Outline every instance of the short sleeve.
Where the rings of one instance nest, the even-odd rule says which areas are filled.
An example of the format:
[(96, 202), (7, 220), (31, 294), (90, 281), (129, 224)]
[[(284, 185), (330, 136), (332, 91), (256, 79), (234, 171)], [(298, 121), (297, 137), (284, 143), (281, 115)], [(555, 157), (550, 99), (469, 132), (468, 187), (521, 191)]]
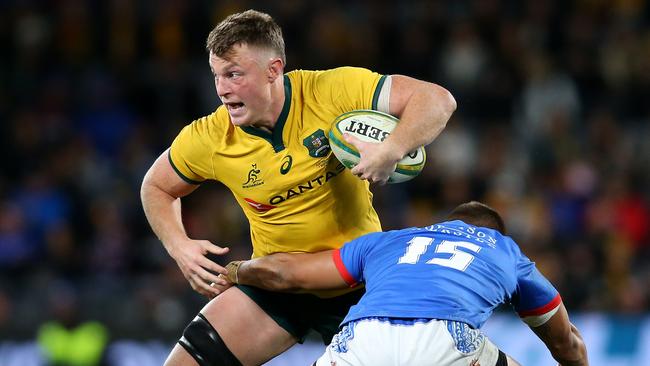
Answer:
[(561, 298), (558, 292), (550, 282), (539, 272), (534, 263), (526, 257), (522, 255), (517, 266), (517, 287), (511, 301), (514, 308), (522, 319), (531, 325), (535, 326), (543, 324), (557, 309), (561, 302)]
[(333, 253), (333, 258), (339, 272), (348, 285), (353, 286), (364, 281), (363, 271), (367, 254), (372, 247), (372, 245), (374, 238), (378, 233), (373, 233), (364, 235), (349, 242), (344, 245)]
[(369, 109), (378, 110), (378, 105), (383, 84), (386, 80), (386, 76), (363, 68), (351, 67), (342, 67), (321, 72), (316, 81), (316, 91), (318, 98), (336, 105), (341, 113), (359, 109)]
[(212, 164), (209, 150), (203, 142), (203, 135), (201, 129), (201, 120), (197, 120), (183, 128), (173, 142), (169, 151), (168, 158), (173, 168), (180, 177), (189, 184), (199, 184), (208, 179), (212, 179)]

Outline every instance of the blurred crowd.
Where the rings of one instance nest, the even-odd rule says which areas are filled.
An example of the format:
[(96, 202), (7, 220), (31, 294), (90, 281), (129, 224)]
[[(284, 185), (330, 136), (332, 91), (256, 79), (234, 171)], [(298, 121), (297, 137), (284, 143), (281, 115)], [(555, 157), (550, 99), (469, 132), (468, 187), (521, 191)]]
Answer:
[[(559, 289), (570, 311), (600, 311), (629, 314), (647, 313), (650, 308), (650, 114), (650, 4), (642, 0), (523, 1), (507, 0), (389, 1), (141, 1), (118, 0), (102, 1), (62, 0), (46, 1), (0, 1), (0, 39), (5, 48), (0, 64), (0, 339), (33, 339), (39, 326), (50, 319), (71, 326), (91, 319), (103, 323), (114, 337), (174, 339), (206, 300), (193, 291), (146, 223), (139, 199), (140, 184), (145, 171), (184, 125), (213, 111), (219, 105), (203, 46), (211, 27), (232, 12), (253, 8), (271, 13), (284, 30), (289, 69), (325, 69), (342, 65), (363, 66), (384, 74), (406, 74), (443, 85), (453, 93), (459, 106), (442, 135), (428, 147), (428, 161), (424, 173), (411, 182), (374, 188), (376, 206), (386, 229), (431, 224), (458, 203), (476, 198), (503, 212), (511, 235)], [(247, 222), (229, 192), (218, 184), (208, 184), (183, 201), (186, 227), (193, 237), (232, 247), (229, 257), (217, 259), (222, 263), (251, 255)]]

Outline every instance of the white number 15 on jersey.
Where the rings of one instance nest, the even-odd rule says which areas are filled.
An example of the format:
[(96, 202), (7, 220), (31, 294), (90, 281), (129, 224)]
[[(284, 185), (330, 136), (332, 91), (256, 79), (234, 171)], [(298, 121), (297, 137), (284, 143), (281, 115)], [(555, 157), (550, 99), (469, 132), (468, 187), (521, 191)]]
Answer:
[[(456, 269), (460, 271), (465, 271), (474, 258), (474, 255), (465, 251), (457, 250), (461, 247), (477, 253), (481, 250), (481, 247), (473, 243), (461, 241), (450, 241), (444, 240), (435, 247), (435, 253), (445, 253), (452, 254), (450, 258), (434, 258), (426, 262), (428, 264), (434, 264)], [(415, 237), (408, 242), (409, 245), (404, 255), (398, 259), (398, 264), (413, 264), (417, 263), (421, 255), (425, 253), (427, 249), (434, 239), (426, 237)]]

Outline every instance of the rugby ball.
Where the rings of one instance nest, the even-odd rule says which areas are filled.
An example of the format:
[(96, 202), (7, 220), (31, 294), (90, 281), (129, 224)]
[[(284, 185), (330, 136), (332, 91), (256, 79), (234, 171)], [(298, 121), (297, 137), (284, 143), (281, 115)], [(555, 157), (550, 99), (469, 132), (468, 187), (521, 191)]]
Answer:
[[(399, 121), (396, 117), (382, 112), (371, 110), (356, 110), (340, 115), (334, 120), (329, 133), (330, 147), (337, 158), (347, 168), (351, 169), (359, 163), (360, 155), (354, 146), (344, 141), (343, 134), (347, 133), (365, 142), (380, 143), (393, 131)], [(425, 147), (419, 147), (399, 161), (394, 172), (390, 175), (388, 183), (398, 183), (410, 180), (418, 175), (423, 169), (426, 159)]]

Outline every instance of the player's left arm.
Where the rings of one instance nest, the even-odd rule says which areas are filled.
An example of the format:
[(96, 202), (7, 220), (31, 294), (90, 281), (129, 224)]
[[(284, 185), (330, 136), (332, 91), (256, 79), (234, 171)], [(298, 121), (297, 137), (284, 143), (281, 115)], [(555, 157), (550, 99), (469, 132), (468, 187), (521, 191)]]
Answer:
[(380, 144), (364, 143), (347, 134), (343, 137), (360, 151), (361, 158), (360, 163), (351, 172), (363, 179), (378, 183), (385, 183), (399, 160), (418, 147), (430, 144), (442, 132), (456, 107), (456, 101), (449, 91), (439, 85), (400, 75), (391, 75), (390, 82), (389, 113), (401, 119), (399, 123), (390, 136)]
[(253, 286), (273, 291), (320, 290), (345, 288), (349, 287), (339, 272), (333, 259), (333, 250), (312, 253), (278, 253), (245, 261), (232, 262), (226, 266), (228, 273), (228, 280), (233, 283)]
[(419, 80), (404, 75), (392, 75), (389, 105), (390, 114), (400, 117), (400, 122), (385, 142), (401, 154), (400, 159), (419, 146), (428, 145), (441, 133), (457, 106), (454, 98), (449, 91), (439, 85)]

